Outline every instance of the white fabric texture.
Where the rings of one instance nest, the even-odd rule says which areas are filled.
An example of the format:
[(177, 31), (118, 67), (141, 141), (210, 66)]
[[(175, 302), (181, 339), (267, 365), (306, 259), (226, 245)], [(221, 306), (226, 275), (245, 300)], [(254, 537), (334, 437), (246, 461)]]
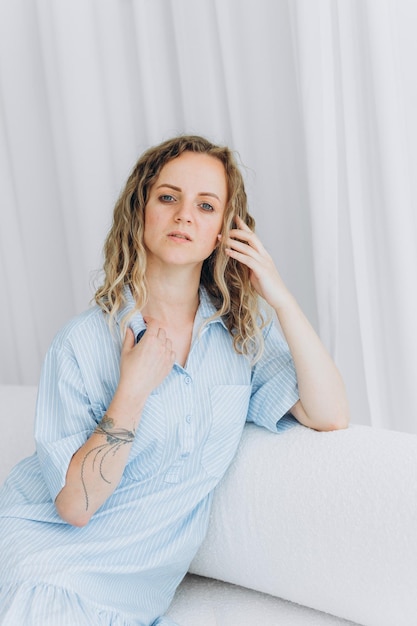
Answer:
[(3, 296), (0, 311), (0, 382), (37, 384), (42, 360), (55, 332), (76, 313), (84, 309), (93, 292), (90, 282), (101, 265), (101, 246), (110, 222), (112, 207), (134, 161), (146, 147), (181, 132), (196, 132), (237, 149), (244, 164), (251, 209), (257, 220), (258, 229), (286, 281), (336, 359), (347, 384), (353, 420), (417, 433), (415, 373), (417, 369), (416, 293), (413, 287), (417, 266), (416, 184), (417, 144), (415, 45), (414, 28), (417, 6), (414, 0), (190, 0), (73, 0), (69, 2), (6, 0), (0, 2), (0, 282)]
[(188, 575), (181, 584), (177, 591), (175, 598), (168, 612), (181, 626), (355, 626), (353, 622), (295, 604), (276, 597), (233, 585), (192, 575)]
[(417, 17), (417, 4), (411, 0), (352, 0), (296, 0), (289, 3), (296, 56), (296, 65), (303, 118), (317, 299), (320, 333), (342, 370), (349, 390), (354, 415), (367, 413), (371, 424), (417, 433), (416, 412), (417, 388), (414, 382), (417, 365), (417, 334), (415, 328), (417, 312), (417, 293), (410, 285), (417, 270), (416, 152), (417, 126), (415, 111), (417, 80), (413, 67), (416, 50), (412, 27)]
[(222, 580), (267, 593), (368, 626), (413, 626), (417, 612), (417, 536), (416, 531), (417, 509), (417, 436), (364, 426), (355, 426), (343, 431), (321, 433), (297, 426), (275, 438), (260, 430), (247, 426), (238, 455), (215, 494), (207, 537), (190, 568), (193, 573)]

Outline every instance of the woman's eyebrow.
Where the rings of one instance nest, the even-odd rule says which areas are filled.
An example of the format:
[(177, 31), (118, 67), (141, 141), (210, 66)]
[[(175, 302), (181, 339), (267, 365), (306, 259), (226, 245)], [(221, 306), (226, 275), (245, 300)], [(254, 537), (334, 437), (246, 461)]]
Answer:
[(168, 187), (172, 189), (180, 192), (182, 191), (181, 188), (178, 187), (170, 184), (164, 183), (159, 185), (158, 184), (157, 189), (158, 189), (162, 187)]
[(220, 199), (217, 194), (216, 194), (212, 192), (201, 192), (197, 195), (202, 196), (208, 196), (213, 197), (220, 201)]
[[(179, 192), (183, 191), (182, 190), (182, 189), (178, 187), (168, 183), (163, 183), (159, 185), (158, 184), (157, 189), (164, 187), (167, 187)], [(218, 195), (212, 192), (199, 192), (198, 195), (201, 196), (208, 196), (213, 197), (220, 201), (220, 199)]]

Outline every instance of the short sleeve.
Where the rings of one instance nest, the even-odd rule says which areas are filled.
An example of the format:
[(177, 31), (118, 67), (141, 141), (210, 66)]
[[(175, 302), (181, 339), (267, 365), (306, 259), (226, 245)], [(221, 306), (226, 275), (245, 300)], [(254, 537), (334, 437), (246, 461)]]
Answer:
[(274, 323), (271, 323), (264, 334), (265, 346), (263, 355), (253, 368), (252, 375), (252, 392), (247, 416), (247, 420), (275, 432), (283, 431), (298, 423), (288, 412), (299, 399), (298, 385), (294, 363), (288, 345), (282, 337)]
[(53, 501), (65, 484), (66, 474), (72, 456), (86, 441), (95, 427), (96, 423), (77, 361), (68, 346), (53, 344), (46, 357), (43, 366), (40, 379), (35, 420), (35, 437), (38, 456), (42, 472)]

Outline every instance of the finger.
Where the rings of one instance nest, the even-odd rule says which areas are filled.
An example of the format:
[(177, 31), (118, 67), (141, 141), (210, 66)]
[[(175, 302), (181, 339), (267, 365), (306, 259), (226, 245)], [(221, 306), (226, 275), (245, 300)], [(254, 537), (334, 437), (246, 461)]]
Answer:
[(262, 251), (262, 247), (259, 241), (251, 239), (246, 238), (242, 241), (243, 237), (237, 237), (239, 238), (230, 237), (226, 242), (226, 246), (229, 248), (238, 250), (245, 254), (258, 254)]
[(245, 231), (238, 229), (234, 229), (230, 231), (229, 232), (229, 237), (230, 239), (243, 241), (245, 244), (249, 244), (251, 240), (252, 240), (254, 236), (252, 232), (253, 231)]
[(135, 338), (133, 330), (129, 327), (126, 330), (126, 331), (123, 343), (122, 350), (123, 351), (125, 352), (133, 348), (135, 343)]
[(253, 232), (246, 223), (240, 216), (236, 215), (235, 218), (236, 224), (237, 224), (239, 229), (245, 230), (251, 232)]
[(240, 228), (239, 226), (230, 230), (229, 235), (232, 233), (242, 238), (256, 238), (256, 234), (250, 229), (245, 224), (245, 228)]
[(257, 261), (252, 257), (246, 253), (243, 253), (231, 248), (226, 248), (226, 254), (232, 258), (242, 263), (248, 267), (253, 270), (256, 267)]
[(159, 322), (154, 318), (148, 317), (147, 317), (145, 321), (147, 325), (147, 332), (148, 336), (151, 335), (157, 336), (160, 326)]
[(157, 332), (157, 336), (160, 340), (165, 341), (166, 339), (166, 332), (164, 328), (159, 327)]
[(232, 231), (230, 231), (229, 236), (232, 243), (230, 245), (234, 244), (234, 242), (243, 242), (245, 246), (248, 246), (254, 250), (262, 254), (266, 251), (260, 240), (257, 236), (253, 231), (244, 231), (235, 229)]

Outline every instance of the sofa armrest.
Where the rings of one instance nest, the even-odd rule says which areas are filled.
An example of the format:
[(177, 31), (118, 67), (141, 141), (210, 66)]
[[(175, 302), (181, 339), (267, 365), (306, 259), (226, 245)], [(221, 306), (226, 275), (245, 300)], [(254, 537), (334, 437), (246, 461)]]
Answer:
[(190, 568), (190, 572), (261, 591), (368, 626), (412, 626), (417, 617), (417, 436), (409, 434), (363, 426), (353, 426), (343, 431), (317, 432), (298, 425), (278, 436), (248, 424), (245, 430), (238, 454), (215, 494), (207, 537)]

